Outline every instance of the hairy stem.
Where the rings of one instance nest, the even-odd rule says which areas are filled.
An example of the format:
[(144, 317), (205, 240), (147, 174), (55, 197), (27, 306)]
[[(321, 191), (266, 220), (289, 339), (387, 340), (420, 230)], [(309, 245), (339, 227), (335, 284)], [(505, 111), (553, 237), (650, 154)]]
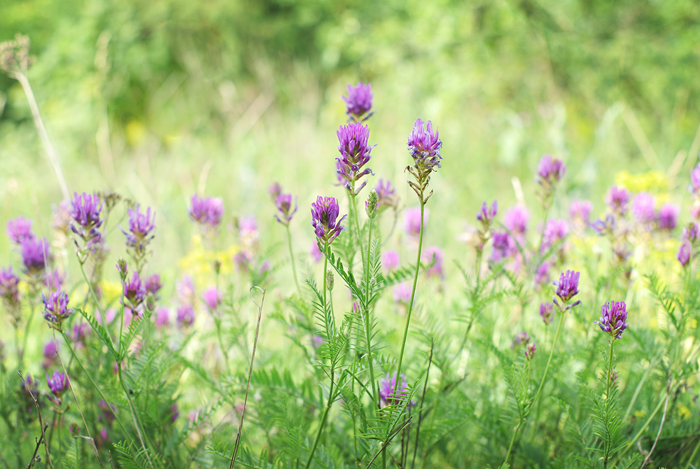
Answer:
[[(613, 380), (612, 379), (613, 360), (614, 354), (614, 342), (615, 338), (613, 336), (610, 341), (610, 355), (607, 373), (606, 388), (606, 400), (605, 405), (606, 419), (610, 412), (611, 400), (610, 392)], [(604, 461), (604, 469), (607, 469), (608, 462), (611, 456), (611, 450), (610, 446), (606, 440), (605, 444), (604, 453), (603, 463)]]
[(288, 246), (290, 255), (293, 274), (294, 279), (298, 294), (301, 298), (301, 289), (299, 284), (298, 279), (295, 262), (295, 258), (294, 256), (292, 240), (289, 225), (286, 225), (287, 236), (288, 242)]

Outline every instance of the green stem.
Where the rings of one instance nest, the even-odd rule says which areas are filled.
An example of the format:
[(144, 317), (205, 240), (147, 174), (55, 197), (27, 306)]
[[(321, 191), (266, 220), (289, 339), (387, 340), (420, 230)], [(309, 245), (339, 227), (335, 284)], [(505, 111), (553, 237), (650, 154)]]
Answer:
[(329, 391), (329, 395), (326, 407), (312, 448), (305, 468), (307, 469), (309, 468), (324, 428), (327, 418), (328, 414), (333, 402), (334, 382), (334, 371), (335, 370), (331, 369), (331, 385)]
[[(361, 237), (361, 233), (358, 214), (356, 199), (356, 195), (351, 195), (351, 200), (353, 212), (353, 216), (354, 218), (357, 231), (357, 238), (360, 244), (360, 251), (362, 257), (364, 253), (363, 241)], [(354, 186), (352, 190), (354, 193)]]
[(372, 384), (373, 399), (376, 407), (378, 408), (380, 403), (378, 393), (373, 367), (373, 361), (370, 330), (371, 323), (370, 316), (370, 307), (369, 303), (370, 285), (369, 276), (370, 268), (369, 264), (372, 229), (372, 221), (370, 218), (367, 255), (367, 261), (365, 265), (365, 284), (366, 288), (365, 293), (364, 316), (366, 341), (368, 362), (370, 371), (370, 377)]
[(298, 280), (296, 268), (291, 235), (289, 225), (286, 225), (287, 236), (292, 268), (294, 279), (298, 294), (301, 298), (301, 291), (300, 286)]
[[(610, 399), (610, 390), (612, 383), (611, 377), (612, 373), (614, 351), (613, 346), (615, 338), (613, 336), (610, 341), (610, 353), (609, 364), (607, 373), (606, 388), (606, 394), (605, 411), (607, 416), (610, 412)], [(607, 442), (605, 443), (604, 458), (604, 469), (607, 469), (608, 461), (610, 458), (610, 448)]]
[(152, 469), (154, 468), (153, 464), (151, 460), (147, 449), (140, 429), (138, 423), (134, 408), (133, 402), (130, 394), (126, 387), (123, 377), (121, 368), (123, 367), (121, 361), (118, 365), (118, 374), (120, 383), (128, 400), (133, 421), (134, 425), (142, 447), (149, 463)]
[(541, 392), (545, 382), (551, 362), (558, 338), (559, 337), (564, 317), (564, 311), (560, 311), (560, 319), (550, 353), (545, 369), (540, 385), (530, 407), (530, 408), (537, 403), (538, 398)]
[(27, 322), (21, 351), (18, 349), (19, 361), (19, 369), (22, 369), (24, 355), (27, 345), (28, 337), (31, 324), (36, 311), (35, 302), (32, 300), (29, 301), (31, 306), (29, 318)]

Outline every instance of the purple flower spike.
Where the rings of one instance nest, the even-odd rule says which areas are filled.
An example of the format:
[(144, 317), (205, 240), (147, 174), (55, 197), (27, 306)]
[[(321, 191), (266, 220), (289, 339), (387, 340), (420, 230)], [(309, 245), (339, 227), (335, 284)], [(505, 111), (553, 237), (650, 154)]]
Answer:
[(69, 379), (65, 374), (55, 370), (51, 378), (47, 373), (46, 375), (48, 386), (51, 392), (54, 396), (59, 397), (68, 390), (69, 384)]
[(593, 206), (591, 202), (587, 200), (575, 200), (571, 203), (569, 211), (570, 216), (573, 221), (582, 225), (587, 225), (589, 221)]
[(176, 320), (179, 329), (184, 327), (191, 326), (194, 322), (195, 317), (194, 310), (191, 305), (182, 305), (177, 308), (177, 315)]
[(497, 215), (498, 210), (498, 206), (497, 201), (494, 201), (489, 209), (487, 202), (483, 202), (480, 210), (477, 214), (477, 220), (483, 224), (486, 230), (491, 224)]
[(536, 350), (536, 341), (533, 340), (533, 341), (526, 344), (525, 349), (525, 356), (528, 361), (530, 361), (533, 357)]
[(513, 256), (517, 251), (517, 246), (515, 240), (506, 232), (495, 232), (493, 235), (493, 250), (490, 259), (493, 262), (499, 262)]
[(632, 211), (634, 216), (640, 223), (645, 224), (652, 223), (655, 219), (655, 202), (654, 197), (650, 194), (645, 192), (641, 192), (634, 198)]
[(554, 307), (553, 303), (543, 302), (540, 306), (540, 315), (546, 325), (553, 321), (553, 307)]
[(412, 293), (412, 289), (411, 285), (407, 282), (401, 282), (394, 287), (393, 292), (394, 301), (397, 303), (408, 304)]
[(433, 132), (432, 122), (428, 121), (426, 127), (420, 118), (415, 121), (413, 130), (408, 139), (408, 149), (414, 160), (416, 168), (420, 170), (424, 169), (431, 172), (435, 167), (440, 168), (442, 142), (439, 138), (439, 133), (437, 129)]
[(691, 182), (692, 186), (691, 187), (692, 192), (696, 195), (700, 195), (700, 162), (691, 172)]
[(523, 205), (517, 205), (504, 214), (504, 225), (518, 238), (523, 239), (524, 235), (527, 230), (527, 226), (530, 216), (529, 212)]
[(359, 188), (355, 187), (355, 183), (363, 177), (367, 175), (373, 174), (370, 168), (362, 169), (371, 159), (371, 150), (375, 147), (368, 144), (369, 132), (369, 128), (359, 123), (354, 123), (339, 127), (337, 134), (339, 142), (338, 150), (341, 156), (336, 161), (337, 173), (345, 188), (352, 191), (356, 196), (366, 184), (366, 180)]
[[(390, 404), (398, 404), (401, 399), (405, 399), (408, 394), (408, 387), (404, 373), (401, 374), (401, 385), (397, 390), (396, 381), (396, 372), (393, 377), (389, 374), (381, 380), (379, 392), (380, 396), (380, 406), (384, 407)], [(415, 405), (412, 401), (409, 405)]]
[(145, 288), (147, 292), (155, 296), (156, 296), (161, 289), (162, 285), (161, 279), (159, 274), (154, 274), (147, 279), (145, 283)]
[(70, 212), (72, 220), (70, 225), (70, 229), (87, 243), (91, 245), (97, 243), (101, 240), (101, 234), (99, 230), (103, 222), (100, 217), (103, 206), (103, 202), (97, 194), (82, 193), (80, 196), (75, 192), (71, 204)]
[(34, 234), (32, 232), (32, 221), (23, 217), (19, 217), (9, 221), (8, 220), (6, 232), (11, 241), (16, 244), (21, 244), (23, 241), (34, 238)]
[(580, 273), (575, 271), (567, 270), (566, 272), (562, 272), (559, 280), (553, 283), (556, 287), (556, 295), (565, 303), (580, 292), (578, 289)]
[(271, 184), (268, 190), (268, 192), (270, 196), (273, 201), (282, 193), (282, 189), (280, 185), (278, 183), (275, 183)]
[(365, 120), (371, 116), (372, 101), (373, 97), (370, 84), (363, 84), (362, 82), (358, 82), (357, 86), (347, 85), (348, 97), (343, 96), (342, 98), (346, 104), (346, 112), (349, 117), (358, 122), (366, 113), (371, 112), (362, 120)]
[(161, 328), (169, 326), (169, 310), (163, 307), (157, 309), (156, 313), (155, 326)]
[(149, 207), (145, 213), (140, 213), (140, 206), (136, 206), (136, 209), (128, 209), (129, 223), (129, 227), (128, 231), (122, 230), (126, 238), (127, 247), (131, 248), (137, 253), (141, 254), (145, 252), (146, 247), (154, 237), (153, 232), (155, 229), (155, 212), (152, 213)]
[(20, 246), (20, 248), (22, 259), (26, 272), (31, 275), (37, 274), (45, 270), (47, 264), (51, 257), (49, 249), (49, 245), (46, 239), (29, 238), (24, 240)]
[(541, 252), (545, 252), (550, 248), (562, 240), (568, 235), (569, 229), (567, 222), (562, 219), (558, 220), (550, 220), (545, 227), (542, 240)]
[(700, 227), (697, 223), (692, 222), (688, 226), (684, 227), (683, 232), (682, 238), (692, 244), (694, 244), (698, 238), (700, 234)]
[(678, 253), (677, 258), (683, 267), (686, 267), (689, 263), (691, 257), (692, 249), (690, 242), (684, 241), (681, 245)]
[(387, 250), (382, 256), (382, 265), (387, 271), (391, 271), (397, 269), (400, 265), (400, 256), (398, 252), (391, 250)]
[[(277, 185), (279, 190), (273, 198), (273, 200), (278, 211), (274, 216), (277, 221), (283, 225), (288, 226), (291, 220), (298, 209), (296, 196), (294, 199), (294, 207), (292, 208), (292, 194), (285, 194), (281, 193), (281, 188)], [(269, 194), (273, 195), (272, 187)]]
[(659, 229), (666, 231), (671, 231), (676, 228), (677, 222), (677, 218), (680, 211), (678, 207), (672, 204), (668, 203), (662, 206), (659, 211), (658, 218), (658, 223)]
[(626, 329), (628, 325), (627, 320), (627, 316), (626, 305), (624, 301), (618, 302), (612, 301), (604, 304), (601, 308), (601, 316), (600, 320), (595, 322), (601, 329), (615, 339), (620, 339), (623, 333)]
[(19, 291), (18, 287), (20, 279), (13, 272), (12, 266), (5, 269), (0, 269), (0, 297), (11, 310), (13, 306), (19, 306)]
[(220, 304), (222, 300), (222, 295), (216, 287), (212, 287), (203, 292), (202, 298), (205, 303), (211, 312), (213, 312), (217, 309)]
[(441, 249), (432, 245), (431, 247), (428, 247), (422, 255), (422, 261), (426, 266), (431, 265), (426, 271), (427, 277), (443, 277), (443, 253)]
[(378, 197), (379, 205), (379, 211), (387, 208), (396, 208), (398, 204), (398, 198), (395, 189), (389, 180), (380, 179), (378, 183), (375, 188)]
[(624, 188), (620, 188), (616, 186), (613, 186), (608, 193), (606, 197), (606, 202), (611, 210), (616, 213), (620, 215), (625, 215), (628, 209), (629, 197), (628, 191)]
[(126, 280), (124, 283), (124, 296), (131, 306), (132, 314), (134, 313), (136, 308), (144, 301), (147, 293), (146, 288), (137, 271), (132, 274), (131, 280)]
[(566, 167), (561, 160), (552, 158), (551, 155), (544, 155), (540, 161), (538, 167), (538, 183), (544, 186), (551, 187), (561, 180), (566, 171)]
[(551, 266), (550, 262), (544, 262), (536, 269), (535, 276), (535, 283), (539, 286), (549, 282), (550, 279), (549, 270)]
[(61, 330), (61, 326), (64, 320), (68, 318), (73, 311), (67, 307), (70, 300), (67, 294), (59, 289), (51, 293), (48, 299), (42, 292), (42, 298), (45, 310), (44, 313), (44, 318), (49, 322), (49, 326), (56, 329)]
[[(413, 207), (406, 210), (404, 214), (404, 227), (406, 232), (410, 235), (416, 238), (419, 236), (421, 228), (421, 222), (420, 207)], [(430, 212), (426, 207), (424, 210), (424, 224), (427, 224), (429, 217)]]
[(318, 238), (329, 244), (345, 229), (341, 224), (347, 215), (345, 215), (338, 220), (339, 211), (339, 207), (337, 199), (330, 197), (324, 197), (318, 196), (316, 202), (312, 204), (312, 225)]
[(214, 230), (220, 223), (223, 215), (224, 207), (222, 198), (204, 197), (200, 197), (197, 195), (193, 195), (191, 199), (191, 206), (189, 210), (189, 215), (191, 219), (207, 229)]

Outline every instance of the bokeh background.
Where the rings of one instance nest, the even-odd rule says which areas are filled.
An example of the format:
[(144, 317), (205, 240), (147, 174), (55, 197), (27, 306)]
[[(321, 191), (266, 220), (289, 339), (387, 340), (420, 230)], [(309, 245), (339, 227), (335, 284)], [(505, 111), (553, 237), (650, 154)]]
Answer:
[[(396, 181), (405, 206), (414, 205), (402, 168), (411, 161), (405, 145), (415, 117), (435, 122), (444, 143), (444, 167), (434, 177), (428, 243), (448, 248), (446, 267), (467, 248), (459, 246), (458, 236), (483, 200), (497, 198), (504, 209), (521, 198), (537, 214), (533, 175), (538, 159), (547, 152), (564, 159), (568, 166), (567, 181), (554, 209), (563, 214), (570, 198), (592, 198), (596, 213), (602, 212), (604, 190), (624, 171), (634, 174), (655, 171), (665, 190), (684, 185), (700, 148), (699, 111), (700, 5), (692, 0), (503, 0), (499, 1), (239, 0), (9, 0), (0, 2), (0, 40), (11, 40), (17, 32), (30, 36), (36, 61), (28, 74), (71, 191), (113, 190), (157, 210), (158, 244), (153, 260), (171, 280), (178, 272), (167, 273), (190, 248), (192, 230), (186, 212), (189, 197), (196, 192), (223, 197), (229, 216), (258, 216), (262, 244), (270, 246), (285, 239), (283, 230), (271, 230), (273, 208), (266, 189), (274, 180), (299, 197), (300, 215), (291, 226), (296, 239), (311, 239), (309, 204), (319, 194), (345, 197), (335, 183), (336, 128), (346, 120), (342, 96), (348, 83), (371, 82), (375, 97), (370, 142), (376, 144), (371, 165), (376, 175)], [(8, 76), (0, 76), (0, 225), (19, 214), (33, 218), (38, 234), (48, 235), (51, 207), (62, 199), (60, 189), (35, 129), (22, 88)], [(0, 257), (5, 265), (12, 256), (7, 238), (0, 236)]]

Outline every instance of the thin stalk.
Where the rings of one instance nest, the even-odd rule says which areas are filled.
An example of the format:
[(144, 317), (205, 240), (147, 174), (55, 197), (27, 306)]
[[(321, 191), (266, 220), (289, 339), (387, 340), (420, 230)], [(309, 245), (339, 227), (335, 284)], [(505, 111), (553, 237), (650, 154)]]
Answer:
[(693, 461), (696, 455), (700, 449), (700, 438), (694, 449), (685, 467), (685, 469), (690, 469), (692, 461)]
[(132, 399), (130, 394), (126, 387), (123, 377), (121, 367), (121, 361), (118, 365), (118, 374), (120, 383), (128, 400), (133, 421), (138, 436), (142, 447), (149, 463), (152, 469), (155, 468), (154, 467), (145, 444), (137, 419)]
[(316, 437), (307, 462), (305, 468), (308, 469), (313, 459), (314, 454), (318, 444), (324, 428), (327, 418), (328, 414), (333, 402), (334, 382), (334, 369), (331, 369), (331, 385), (329, 390), (329, 394), (327, 404), (320, 424), (318, 430)]
[[(361, 236), (361, 231), (359, 221), (358, 212), (357, 208), (356, 195), (351, 195), (351, 199), (353, 214), (357, 231), (357, 239), (359, 239), (361, 256), (363, 256), (364, 252), (363, 242)], [(352, 190), (354, 193), (354, 186)], [(363, 261), (364, 263), (364, 258)]]
[(296, 268), (291, 235), (289, 225), (286, 225), (287, 236), (292, 268), (294, 279), (298, 294), (301, 298), (301, 291), (298, 279)]
[(24, 354), (25, 349), (26, 351), (29, 332), (32, 321), (35, 314), (36, 308), (35, 301), (30, 300), (31, 309), (30, 307), (30, 314), (26, 326), (22, 349), (20, 352), (18, 349), (18, 353), (20, 361), (18, 369), (22, 369)]
[(365, 295), (365, 308), (364, 315), (366, 340), (368, 361), (370, 372), (370, 377), (372, 384), (373, 399), (378, 409), (379, 405), (379, 399), (375, 377), (373, 367), (373, 360), (371, 344), (370, 327), (371, 323), (369, 301), (370, 287), (369, 276), (370, 268), (369, 263), (372, 232), (372, 221), (370, 218), (369, 225), (368, 245), (367, 254), (367, 261), (365, 267), (365, 284), (366, 288)]
[(432, 363), (433, 353), (434, 348), (434, 344), (431, 340), (431, 347), (430, 352), (429, 361), (426, 373), (426, 378), (420, 404), (418, 421), (415, 440), (414, 451), (412, 461), (412, 469), (416, 468), (415, 467), (415, 461), (417, 453), (419, 438), (420, 427), (422, 422), (423, 416), (423, 407), (428, 384), (430, 368)]
[[(615, 338), (613, 336), (610, 341), (610, 356), (608, 369), (607, 373), (606, 388), (606, 401), (605, 406), (607, 415), (610, 411), (610, 391), (612, 383), (612, 374), (614, 351), (614, 342)], [(604, 467), (603, 465), (604, 469), (607, 469), (608, 462), (610, 458), (610, 448), (607, 442), (605, 444)]]

